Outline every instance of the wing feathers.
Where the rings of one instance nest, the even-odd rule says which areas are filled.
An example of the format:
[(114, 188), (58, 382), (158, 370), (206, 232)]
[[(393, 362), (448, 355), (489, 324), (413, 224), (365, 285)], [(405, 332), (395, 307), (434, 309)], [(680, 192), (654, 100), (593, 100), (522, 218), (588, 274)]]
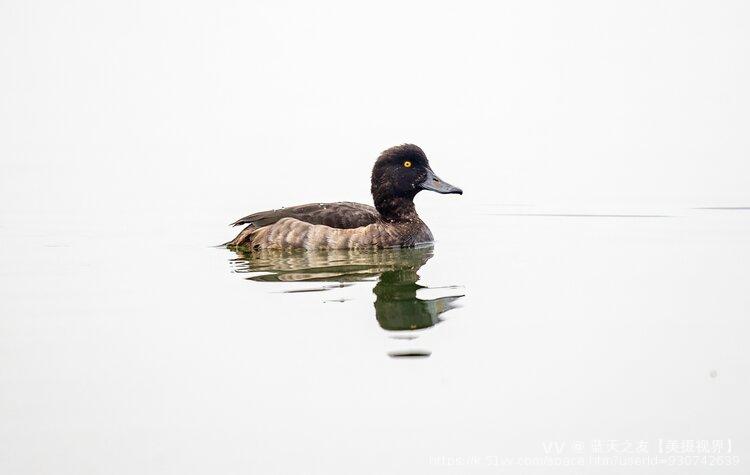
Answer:
[(373, 206), (349, 202), (339, 202), (337, 203), (316, 203), (260, 212), (249, 215), (238, 220), (230, 225), (234, 226), (251, 224), (257, 228), (260, 228), (274, 224), (284, 218), (293, 218), (311, 224), (319, 224), (341, 229), (350, 229), (368, 225), (377, 221), (379, 214)]

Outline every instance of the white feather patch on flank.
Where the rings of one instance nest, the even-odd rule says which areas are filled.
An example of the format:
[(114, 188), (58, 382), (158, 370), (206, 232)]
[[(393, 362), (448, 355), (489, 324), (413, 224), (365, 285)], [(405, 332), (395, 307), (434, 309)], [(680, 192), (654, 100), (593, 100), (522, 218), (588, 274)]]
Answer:
[(338, 229), (331, 229), (329, 233), (328, 246), (329, 249), (338, 249), (339, 234), (340, 234)]
[(317, 246), (317, 242), (319, 241), (321, 231), (320, 226), (310, 225), (303, 247), (307, 250), (315, 250)]
[(350, 231), (351, 230), (345, 230), (341, 229), (343, 230), (337, 230), (337, 234), (336, 247), (338, 249), (346, 249), (347, 247), (347, 236)]
[(324, 240), (326, 244), (326, 248), (329, 249), (331, 249), (331, 234), (326, 232)]

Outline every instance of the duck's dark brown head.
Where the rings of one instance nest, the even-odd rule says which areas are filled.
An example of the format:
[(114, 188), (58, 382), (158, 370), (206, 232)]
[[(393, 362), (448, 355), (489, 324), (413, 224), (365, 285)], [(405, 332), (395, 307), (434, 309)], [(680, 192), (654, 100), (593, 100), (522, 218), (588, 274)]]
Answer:
[(385, 219), (393, 221), (404, 219), (409, 219), (411, 215), (415, 214), (413, 200), (417, 193), (422, 190), (429, 190), (444, 194), (462, 194), (462, 190), (440, 179), (432, 170), (425, 154), (420, 147), (412, 144), (404, 144), (387, 149), (381, 153), (373, 168), (371, 180), (371, 190), (376, 208)]

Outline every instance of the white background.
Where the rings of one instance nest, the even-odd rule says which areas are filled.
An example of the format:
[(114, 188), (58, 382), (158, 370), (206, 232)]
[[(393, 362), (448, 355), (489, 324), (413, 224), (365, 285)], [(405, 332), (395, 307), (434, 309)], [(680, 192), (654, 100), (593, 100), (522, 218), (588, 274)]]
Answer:
[(0, 6), (0, 159), (2, 163), (0, 212), (58, 210), (77, 215), (155, 211), (179, 219), (194, 212), (228, 221), (251, 210), (303, 202), (347, 199), (368, 202), (369, 166), (381, 149), (410, 141), (424, 147), (440, 175), (465, 189), (465, 203), (597, 204), (674, 203), (699, 206), (747, 204), (750, 199), (750, 67), (750, 4), (744, 1), (416, 2), (175, 2), (3, 1)]

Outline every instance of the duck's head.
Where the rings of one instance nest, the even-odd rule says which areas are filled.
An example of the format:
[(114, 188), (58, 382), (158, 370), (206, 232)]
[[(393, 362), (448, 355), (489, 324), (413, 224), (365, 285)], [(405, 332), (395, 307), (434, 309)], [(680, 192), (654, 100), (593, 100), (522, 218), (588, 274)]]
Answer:
[(394, 214), (399, 215), (405, 213), (410, 204), (413, 211), (413, 200), (417, 193), (422, 190), (434, 191), (443, 194), (463, 194), (462, 190), (440, 179), (432, 170), (425, 154), (421, 148), (412, 144), (404, 144), (387, 149), (381, 153), (373, 168), (371, 180), (371, 189), (375, 205), (379, 212), (387, 218)]

